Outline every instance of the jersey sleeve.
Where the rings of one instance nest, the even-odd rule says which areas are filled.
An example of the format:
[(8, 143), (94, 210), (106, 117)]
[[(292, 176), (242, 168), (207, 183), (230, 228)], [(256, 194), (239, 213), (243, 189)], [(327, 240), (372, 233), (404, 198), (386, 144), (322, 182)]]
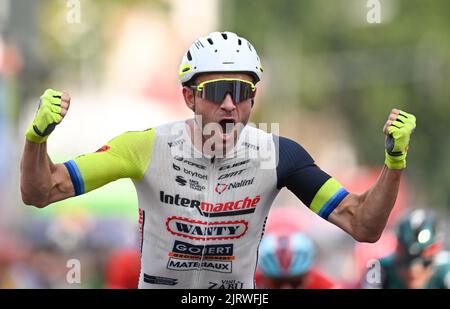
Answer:
[(322, 170), (315, 164), (313, 159), (303, 147), (294, 141), (287, 138), (277, 136), (273, 138), (278, 147), (277, 184), (278, 189), (286, 187), (292, 192), (308, 207), (313, 211), (326, 220), (331, 213), (348, 194), (348, 191), (335, 179)]
[(86, 154), (64, 163), (70, 175), (75, 191), (75, 195), (80, 195), (86, 193), (102, 186), (110, 182), (123, 178), (129, 178), (138, 180), (143, 177), (151, 159), (155, 134), (153, 128), (148, 130), (137, 132), (127, 132), (120, 135), (110, 141), (94, 153)]

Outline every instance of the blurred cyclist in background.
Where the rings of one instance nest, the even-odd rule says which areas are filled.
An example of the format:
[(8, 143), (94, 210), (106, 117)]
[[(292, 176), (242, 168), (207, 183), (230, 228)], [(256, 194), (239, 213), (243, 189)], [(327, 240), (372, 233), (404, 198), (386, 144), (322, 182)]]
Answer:
[(139, 250), (132, 248), (120, 248), (113, 252), (108, 259), (106, 266), (106, 278), (105, 287), (111, 289), (134, 289), (138, 288), (139, 277), (140, 273), (140, 257)]
[(261, 242), (259, 252), (259, 260), (258, 269), (255, 276), (256, 288), (282, 289), (328, 289), (340, 287), (330, 277), (314, 267), (316, 255), (316, 247), (312, 240), (305, 234), (298, 230), (290, 233), (271, 233), (266, 235)]
[(401, 220), (397, 228), (397, 247), (395, 253), (380, 259), (381, 267), (381, 282), (369, 283), (365, 282), (364, 286), (370, 288), (399, 289), (416, 289), (420, 288), (431, 289), (448, 289), (450, 286), (450, 259), (448, 253), (442, 250), (443, 246), (442, 234), (439, 228), (435, 214), (427, 210), (421, 209), (415, 209), (406, 214)]

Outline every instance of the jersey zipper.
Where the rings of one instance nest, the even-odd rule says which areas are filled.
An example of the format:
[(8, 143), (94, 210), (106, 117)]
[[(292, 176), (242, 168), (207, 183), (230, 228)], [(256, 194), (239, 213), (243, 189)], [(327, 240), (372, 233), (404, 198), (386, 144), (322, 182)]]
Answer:
[[(208, 181), (207, 179), (208, 184), (206, 193), (205, 197), (205, 201), (215, 204), (214, 197), (214, 189), (216, 169), (216, 160), (215, 156), (210, 159), (208, 166)], [(202, 265), (205, 257), (204, 255), (207, 243), (207, 239), (205, 234), (205, 238), (203, 240), (203, 248), (201, 257), (200, 262), (200, 266), (198, 271), (197, 278), (194, 288), (199, 288), (201, 283), (201, 278), (203, 274)], [(211, 211), (209, 211), (207, 217), (202, 217), (206, 223), (205, 233), (207, 231), (209, 226), (210, 220)]]

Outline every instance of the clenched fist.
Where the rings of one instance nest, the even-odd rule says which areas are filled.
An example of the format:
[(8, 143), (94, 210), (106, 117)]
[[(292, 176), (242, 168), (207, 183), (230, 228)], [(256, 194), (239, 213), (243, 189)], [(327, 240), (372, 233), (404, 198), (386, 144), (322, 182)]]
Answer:
[(45, 142), (58, 124), (63, 120), (70, 106), (70, 97), (68, 93), (47, 89), (40, 98), (39, 106), (35, 118), (25, 134), (27, 139), (35, 143), (41, 143)]
[(386, 156), (385, 163), (389, 169), (402, 169), (406, 167), (406, 157), (410, 140), (410, 137), (416, 126), (416, 119), (414, 115), (405, 112), (397, 109), (393, 109), (390, 114), (384, 126), (383, 131), (386, 135), (385, 148), (385, 154)]

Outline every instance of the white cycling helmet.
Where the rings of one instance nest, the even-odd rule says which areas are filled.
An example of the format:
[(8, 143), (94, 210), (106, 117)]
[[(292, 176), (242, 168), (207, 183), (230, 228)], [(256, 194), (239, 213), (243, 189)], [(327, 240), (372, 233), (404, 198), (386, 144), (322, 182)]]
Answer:
[(184, 56), (181, 63), (179, 73), (180, 82), (184, 86), (188, 85), (191, 80), (201, 73), (226, 72), (231, 72), (248, 73), (252, 75), (255, 83), (261, 80), (263, 69), (256, 51), (250, 42), (232, 32), (212, 32), (206, 37), (200, 38), (193, 43)]

